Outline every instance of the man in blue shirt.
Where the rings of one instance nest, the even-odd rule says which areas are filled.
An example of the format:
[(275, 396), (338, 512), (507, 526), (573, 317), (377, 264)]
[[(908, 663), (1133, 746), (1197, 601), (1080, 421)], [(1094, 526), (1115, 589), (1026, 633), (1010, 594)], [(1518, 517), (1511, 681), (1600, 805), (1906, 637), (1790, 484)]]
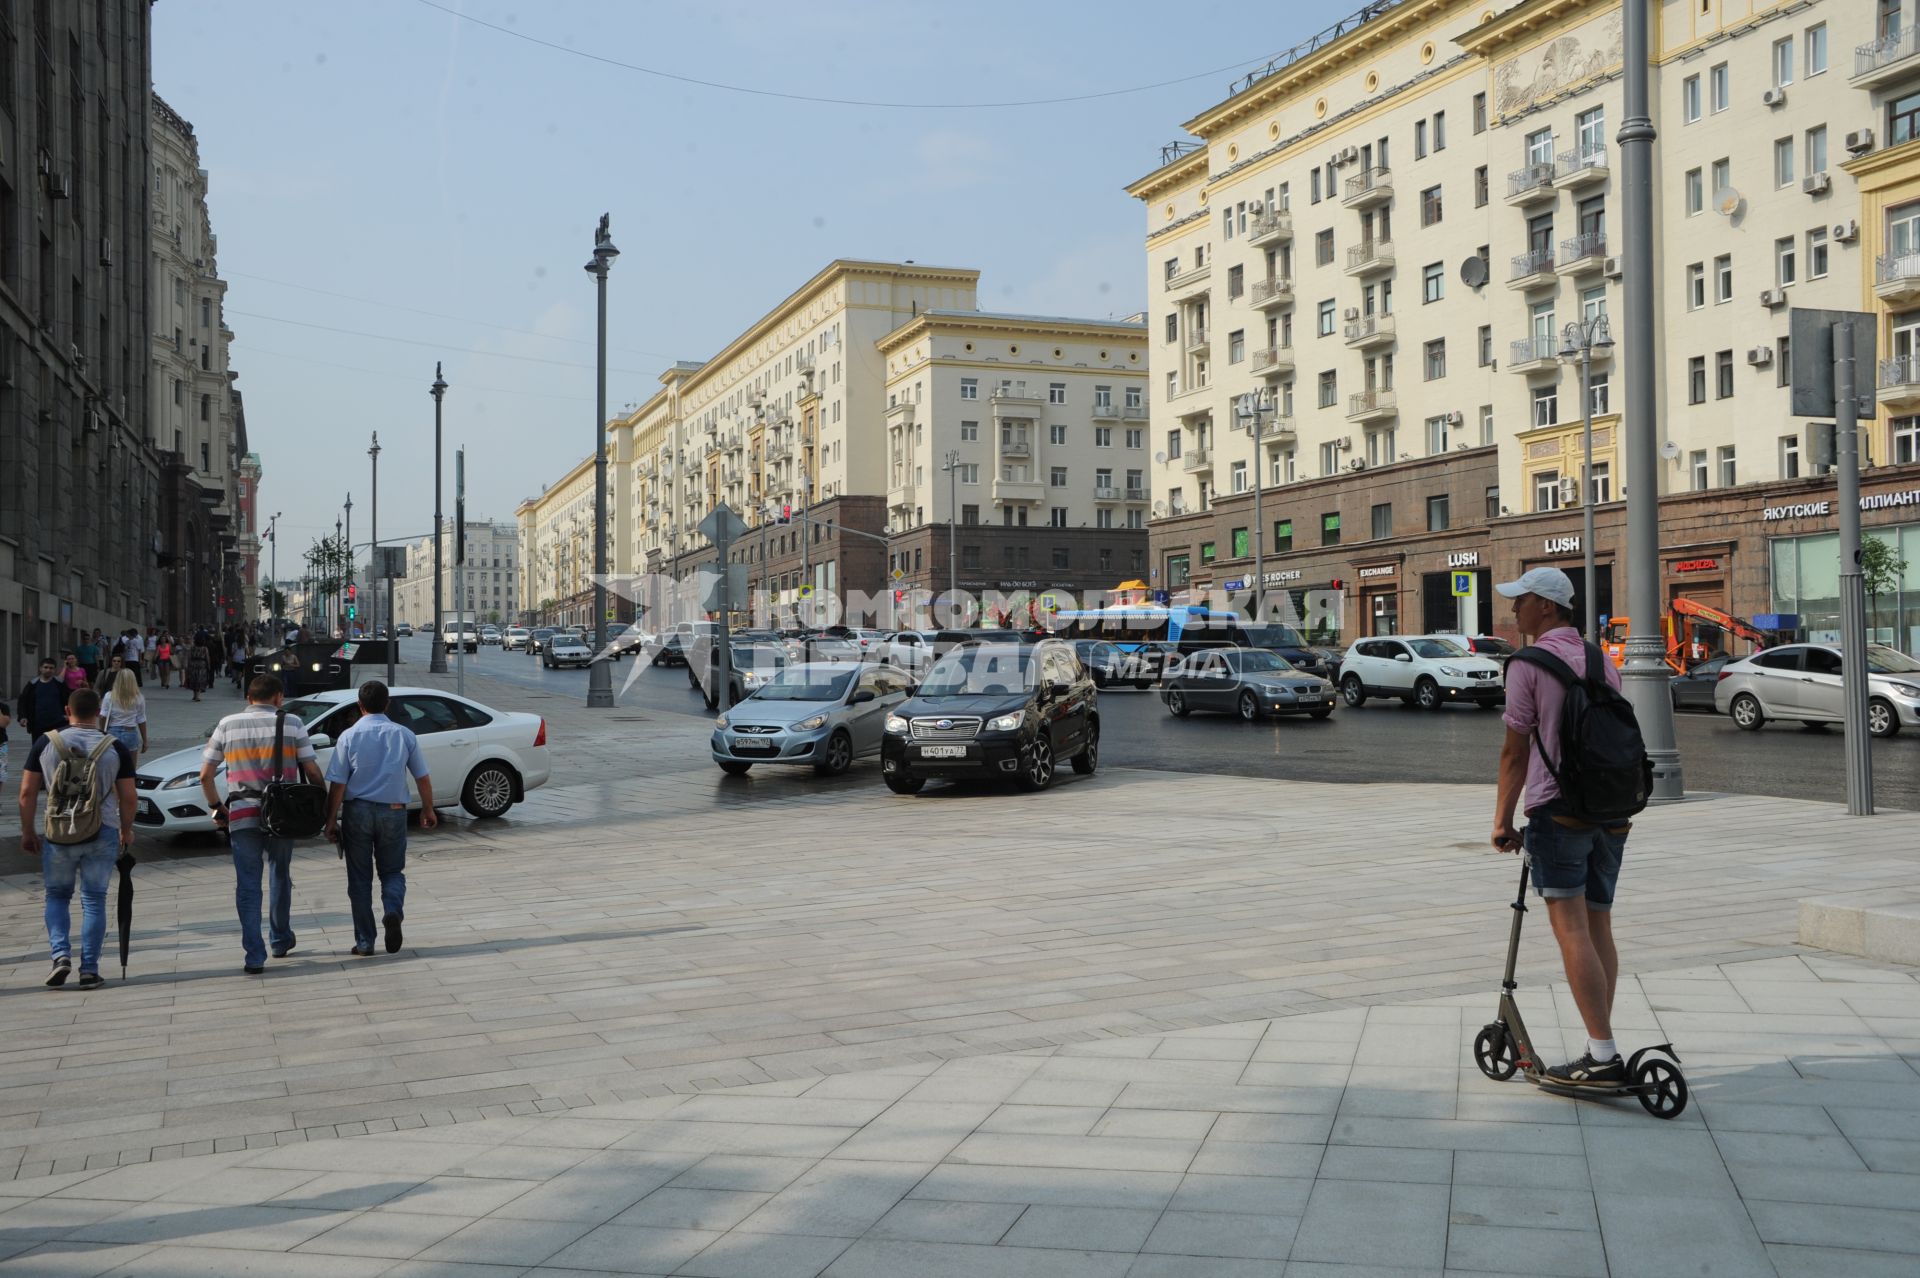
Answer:
[(362, 685), (357, 696), (362, 716), (336, 739), (327, 772), (330, 793), (325, 835), (341, 843), (348, 874), (348, 891), (355, 933), (354, 955), (369, 956), (373, 953), (374, 923), (370, 902), (372, 877), (377, 873), (381, 886), (386, 953), (401, 949), (404, 911), (408, 792), (405, 778), (411, 773), (420, 794), (422, 828), (432, 829), (437, 823), (428, 768), (414, 732), (386, 717), (390, 690), (376, 679)]

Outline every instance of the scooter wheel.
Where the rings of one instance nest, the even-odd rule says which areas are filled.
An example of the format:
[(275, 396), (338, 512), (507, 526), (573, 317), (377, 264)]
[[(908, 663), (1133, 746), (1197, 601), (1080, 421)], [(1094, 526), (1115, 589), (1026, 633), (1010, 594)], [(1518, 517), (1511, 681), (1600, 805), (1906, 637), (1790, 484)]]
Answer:
[(1685, 1110), (1689, 1097), (1687, 1084), (1678, 1067), (1668, 1060), (1651, 1058), (1644, 1061), (1636, 1070), (1635, 1083), (1640, 1090), (1636, 1096), (1648, 1113), (1663, 1119), (1675, 1119)]
[(1496, 1081), (1503, 1081), (1511, 1077), (1517, 1069), (1517, 1061), (1511, 1040), (1504, 1026), (1496, 1023), (1485, 1026), (1477, 1035), (1474, 1045), (1474, 1060), (1483, 1074)]

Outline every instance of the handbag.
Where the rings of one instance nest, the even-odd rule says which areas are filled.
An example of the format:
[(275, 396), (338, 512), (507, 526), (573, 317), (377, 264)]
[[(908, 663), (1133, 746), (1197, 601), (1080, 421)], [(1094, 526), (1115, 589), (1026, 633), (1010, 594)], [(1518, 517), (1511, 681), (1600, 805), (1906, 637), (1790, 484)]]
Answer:
[(328, 796), (327, 788), (299, 780), (297, 768), (294, 780), (282, 780), (286, 710), (276, 711), (276, 724), (273, 755), (274, 763), (273, 777), (260, 793), (259, 823), (264, 834), (274, 838), (302, 839), (316, 837), (324, 828)]

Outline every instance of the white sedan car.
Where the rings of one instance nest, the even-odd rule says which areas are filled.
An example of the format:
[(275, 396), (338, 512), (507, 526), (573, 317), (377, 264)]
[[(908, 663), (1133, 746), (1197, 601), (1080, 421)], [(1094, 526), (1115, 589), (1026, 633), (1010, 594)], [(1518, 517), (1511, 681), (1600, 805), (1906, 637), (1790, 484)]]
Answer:
[[(460, 806), (477, 818), (501, 817), (529, 791), (546, 784), (550, 774), (545, 720), (536, 714), (500, 711), (438, 689), (394, 687), (387, 715), (418, 735), (434, 786), (436, 809)], [(216, 830), (198, 779), (202, 758), (201, 749), (193, 748), (142, 761), (135, 779), (138, 798), (136, 824), (146, 832), (171, 835)], [(321, 770), (325, 772), (333, 740), (359, 717), (356, 690), (344, 689), (317, 693), (286, 702), (286, 709), (306, 724)], [(216, 790), (224, 797), (227, 787), (224, 767), (215, 776)], [(408, 777), (409, 807), (419, 807), (418, 791)]]

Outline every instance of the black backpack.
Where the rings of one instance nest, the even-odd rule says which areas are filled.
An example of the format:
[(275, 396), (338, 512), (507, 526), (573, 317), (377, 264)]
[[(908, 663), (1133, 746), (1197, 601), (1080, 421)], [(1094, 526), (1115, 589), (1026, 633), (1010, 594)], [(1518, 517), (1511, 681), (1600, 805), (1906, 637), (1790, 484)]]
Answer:
[(1569, 817), (1591, 823), (1616, 823), (1639, 813), (1649, 804), (1653, 771), (1631, 703), (1605, 680), (1602, 663), (1606, 660), (1597, 645), (1585, 643), (1587, 677), (1577, 677), (1565, 662), (1537, 645), (1516, 651), (1508, 661), (1529, 663), (1554, 677), (1566, 691), (1559, 730), (1560, 762), (1556, 768), (1542, 747), (1537, 725), (1532, 738), (1556, 783)]

